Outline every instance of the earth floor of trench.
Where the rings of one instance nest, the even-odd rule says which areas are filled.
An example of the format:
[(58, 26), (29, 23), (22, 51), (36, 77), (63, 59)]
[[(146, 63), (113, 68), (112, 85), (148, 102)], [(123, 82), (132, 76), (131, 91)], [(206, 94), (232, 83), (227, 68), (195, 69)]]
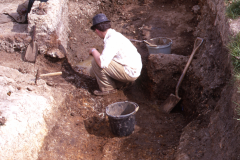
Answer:
[[(64, 99), (62, 104), (58, 108), (58, 116), (52, 117), (54, 124), (45, 138), (42, 148), (39, 154), (39, 159), (128, 159), (173, 159), (176, 150), (178, 145), (182, 130), (187, 123), (183, 115), (180, 111), (174, 111), (170, 114), (166, 114), (159, 112), (159, 107), (147, 99), (144, 94), (144, 91), (137, 83), (123, 89), (114, 94), (105, 96), (96, 96), (92, 94), (92, 91), (97, 88), (97, 84), (96, 80), (74, 72), (66, 62), (52, 62), (48, 60), (42, 55), (38, 55), (36, 64), (34, 66), (21, 60), (21, 53), (10, 54), (5, 52), (0, 52), (1, 59), (0, 64), (8, 67), (17, 69), (21, 72), (27, 74), (34, 74), (32, 69), (37, 68), (43, 73), (56, 72), (62, 70), (64, 75), (60, 76), (44, 77), (42, 79), (51, 84), (55, 88), (60, 90), (65, 93), (65, 97), (59, 97), (55, 94), (56, 99)], [(135, 102), (139, 105), (139, 109), (135, 116), (136, 120), (135, 130), (131, 135), (124, 137), (118, 137), (113, 134), (109, 125), (109, 121), (105, 113), (106, 106), (119, 101), (131, 101)]]
[[(169, 114), (159, 113), (159, 106), (153, 104), (145, 98), (144, 91), (138, 86), (137, 82), (134, 84), (118, 91), (117, 93), (105, 96), (93, 96), (92, 91), (97, 88), (97, 84), (96, 80), (74, 73), (70, 68), (69, 64), (64, 62), (64, 71), (62, 77), (48, 77), (46, 80), (54, 83), (56, 87), (60, 87), (64, 86), (68, 90), (64, 102), (59, 108), (60, 114), (55, 125), (44, 140), (44, 144), (39, 155), (39, 159), (58, 159), (64, 157), (63, 159), (147, 159), (151, 157), (151, 159), (173, 159), (176, 148), (178, 145), (182, 130), (186, 124), (184, 117), (179, 111)], [(132, 101), (137, 103), (140, 109), (136, 114), (136, 123), (134, 132), (130, 135), (126, 137), (119, 137), (112, 134), (108, 118), (105, 113), (105, 110), (107, 106), (113, 103), (122, 101)], [(70, 89), (71, 84), (75, 86), (75, 89)]]

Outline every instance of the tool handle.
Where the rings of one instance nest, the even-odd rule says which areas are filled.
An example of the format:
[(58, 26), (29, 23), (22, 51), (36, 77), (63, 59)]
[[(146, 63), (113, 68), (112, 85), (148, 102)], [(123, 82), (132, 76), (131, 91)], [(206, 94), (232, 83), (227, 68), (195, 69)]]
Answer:
[(158, 46), (153, 44), (152, 44), (149, 42), (145, 40), (141, 40), (129, 39), (130, 41), (139, 42), (143, 42), (149, 45), (149, 46), (156, 47)]
[(40, 77), (49, 76), (53, 76), (62, 75), (62, 72), (55, 72), (53, 73), (41, 74)]
[(129, 39), (130, 41), (137, 42), (144, 42), (141, 40)]
[(34, 24), (32, 32), (32, 40), (34, 43), (36, 36), (36, 26)]
[(152, 44), (149, 42), (145, 40), (142, 41), (148, 44), (148, 45), (153, 47), (157, 47), (157, 45)]
[[(195, 39), (194, 47), (193, 51), (186, 65), (180, 78), (177, 84), (175, 92), (175, 94), (179, 99), (178, 92), (179, 88), (182, 81), (191, 62), (193, 58), (193, 57), (195, 54), (197, 50), (200, 46), (202, 44), (203, 40), (202, 38), (197, 37), (196, 41)], [(197, 41), (199, 40), (201, 41), (197, 46)]]

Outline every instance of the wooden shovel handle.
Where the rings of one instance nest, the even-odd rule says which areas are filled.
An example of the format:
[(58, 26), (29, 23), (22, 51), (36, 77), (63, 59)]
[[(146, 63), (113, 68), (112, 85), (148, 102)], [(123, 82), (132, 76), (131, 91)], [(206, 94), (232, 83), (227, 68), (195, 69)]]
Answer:
[(142, 41), (148, 44), (148, 45), (153, 47), (157, 47), (157, 45), (152, 44), (149, 42), (145, 40)]
[(36, 26), (34, 24), (32, 32), (32, 40), (34, 43), (36, 36)]
[(149, 45), (149, 46), (156, 47), (158, 46), (154, 44), (152, 44), (149, 42), (145, 40), (141, 40), (129, 39), (130, 41), (139, 42), (143, 42)]
[[(180, 78), (176, 87), (175, 94), (179, 99), (178, 92), (179, 88), (182, 81), (191, 62), (193, 58), (193, 57), (195, 54), (197, 50), (200, 46), (202, 44), (203, 40), (202, 38), (197, 37), (197, 39), (196, 39), (194, 44), (194, 48), (190, 57), (186, 65)], [(200, 42), (197, 46), (197, 41), (201, 41)]]
[(55, 72), (53, 73), (41, 74), (40, 77), (49, 76), (53, 76), (62, 75), (62, 72)]

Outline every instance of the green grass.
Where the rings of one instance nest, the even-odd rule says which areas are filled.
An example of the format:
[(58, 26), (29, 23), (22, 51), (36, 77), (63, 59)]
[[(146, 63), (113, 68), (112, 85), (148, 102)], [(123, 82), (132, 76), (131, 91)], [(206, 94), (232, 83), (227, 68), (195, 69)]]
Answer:
[(227, 1), (226, 4), (227, 4), (226, 15), (230, 18), (235, 19), (239, 17), (240, 15), (240, 0), (234, 0), (230, 1)]
[(234, 73), (236, 73), (235, 75), (240, 78), (240, 74), (237, 73), (240, 73), (240, 33), (238, 34), (234, 37), (232, 39), (228, 45), (227, 46), (228, 50), (229, 48), (229, 52), (232, 56), (232, 62), (234, 69)]
[[(231, 40), (227, 46), (227, 47), (229, 50), (229, 52), (231, 55), (232, 56), (231, 61), (234, 68), (233, 75), (234, 73), (235, 80), (240, 81), (240, 33), (238, 33), (235, 37), (231, 38)], [(227, 5), (226, 11), (226, 15), (230, 18), (234, 19), (239, 18), (240, 14), (240, 0), (225, 0), (225, 4)], [(235, 109), (237, 116), (240, 117), (240, 104), (234, 102), (237, 106)], [(240, 87), (238, 87), (238, 89), (237, 93), (240, 93)], [(240, 120), (240, 118), (235, 118), (238, 120)]]
[[(240, 80), (240, 33), (239, 33), (234, 37), (232, 37), (230, 41), (227, 46), (227, 47), (229, 50), (229, 55), (230, 53), (232, 57), (231, 60), (232, 63), (234, 68), (233, 70), (233, 74), (235, 78), (234, 79), (239, 82)], [(236, 115), (240, 117), (240, 104), (239, 104), (235, 102), (232, 103), (235, 103), (237, 105), (236, 110)], [(238, 89), (237, 93), (240, 93), (240, 87), (238, 87)], [(240, 118), (236, 118), (238, 120), (240, 120)]]

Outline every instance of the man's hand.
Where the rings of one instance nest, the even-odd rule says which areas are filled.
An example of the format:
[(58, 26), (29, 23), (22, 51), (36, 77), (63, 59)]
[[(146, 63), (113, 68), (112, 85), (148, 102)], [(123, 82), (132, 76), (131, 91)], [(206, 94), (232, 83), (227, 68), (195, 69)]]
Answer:
[(89, 51), (89, 55), (92, 55), (94, 58), (99, 67), (101, 67), (100, 53), (95, 49), (97, 48), (90, 48)]

